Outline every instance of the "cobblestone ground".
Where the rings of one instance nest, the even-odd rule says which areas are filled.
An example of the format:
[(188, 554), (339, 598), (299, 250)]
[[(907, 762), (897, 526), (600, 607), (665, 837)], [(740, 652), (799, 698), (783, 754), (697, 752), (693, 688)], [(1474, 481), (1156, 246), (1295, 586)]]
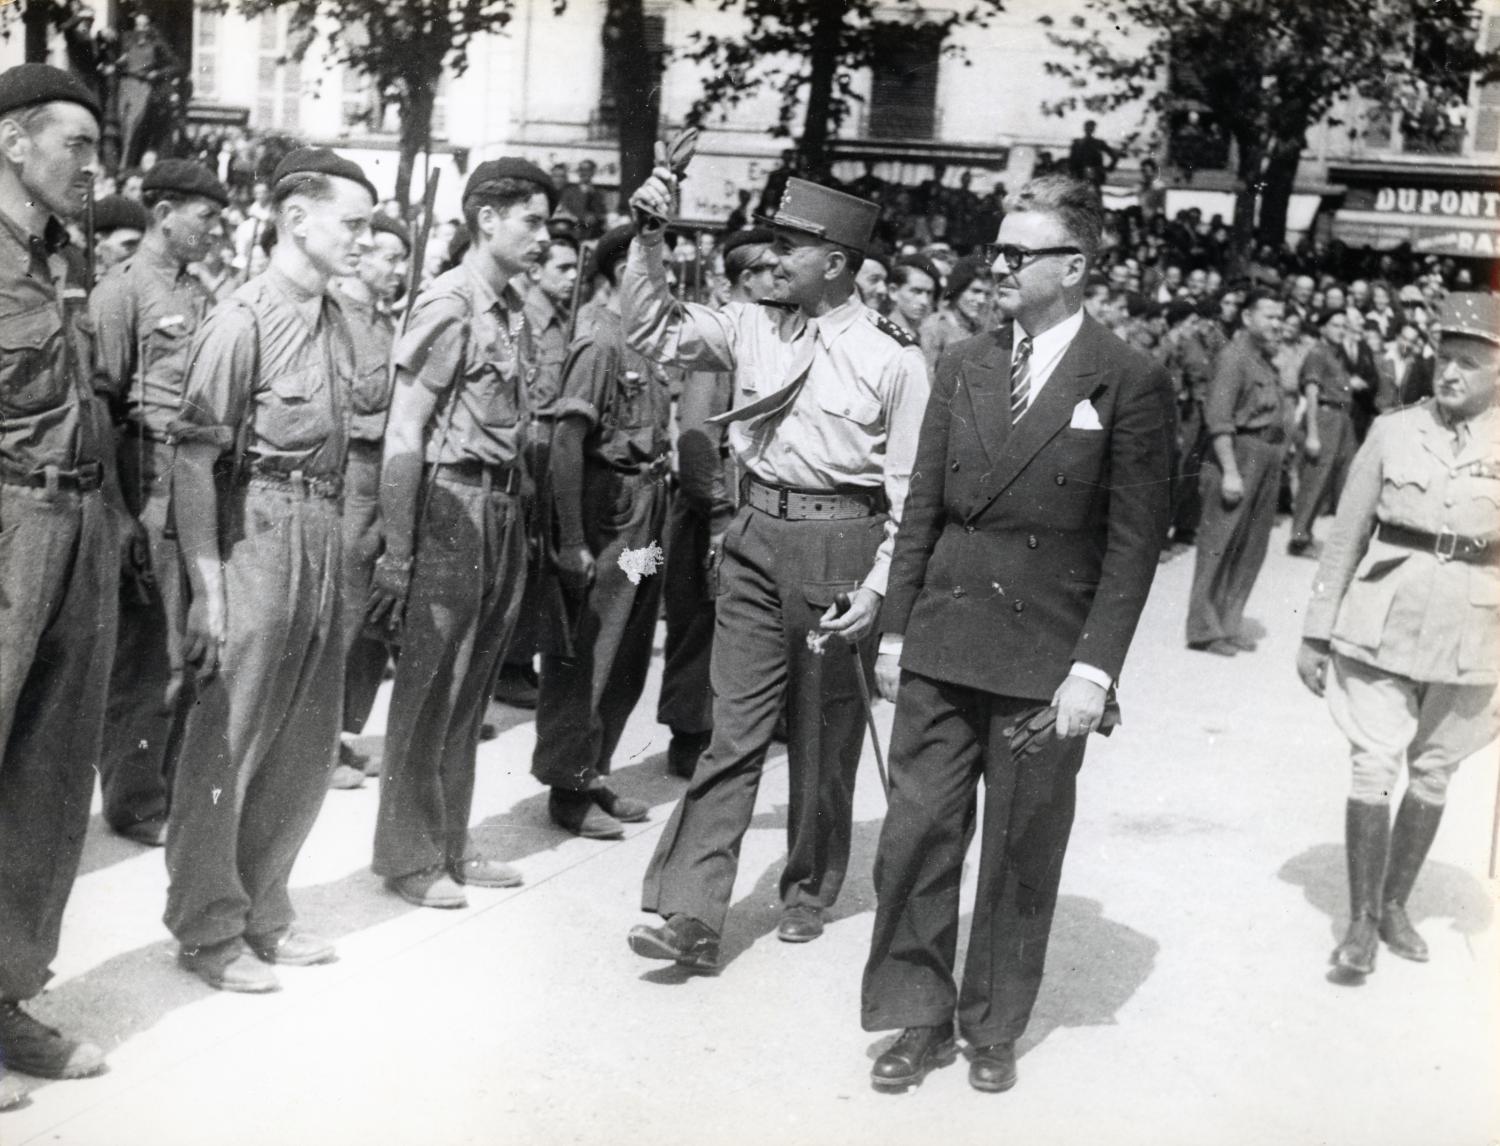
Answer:
[[(113, 1069), (97, 1080), (34, 1085), (28, 1107), (0, 1116), (0, 1143), (183, 1146), (445, 1146), (449, 1144), (964, 1143), (1339, 1146), (1487, 1146), (1500, 1136), (1495, 883), (1486, 879), (1497, 772), (1493, 751), (1467, 763), (1455, 782), (1450, 811), (1410, 906), (1434, 953), (1427, 966), (1383, 956), (1376, 974), (1358, 989), (1326, 982), (1326, 957), (1343, 925), (1344, 748), (1323, 707), (1300, 688), (1291, 665), (1312, 563), (1283, 557), (1284, 523), (1250, 612), (1267, 631), (1259, 652), (1225, 661), (1184, 651), (1181, 633), (1192, 555), (1164, 565), (1121, 689), (1126, 726), (1089, 750), (1042, 998), (1023, 1044), (1018, 1088), (999, 1097), (971, 1091), (961, 1062), (902, 1097), (872, 1093), (867, 1069), (890, 1038), (859, 1030), (858, 987), (874, 909), (869, 874), (884, 807), (869, 752), (860, 788), (851, 880), (824, 939), (801, 947), (775, 941), (775, 894), (786, 792), (784, 757), (773, 755), (744, 850), (721, 976), (695, 979), (630, 955), (623, 937), (639, 915), (639, 878), (682, 784), (664, 775), (665, 734), (644, 705), (620, 748), (619, 787), (654, 804), (652, 819), (613, 844), (568, 839), (547, 824), (544, 797), (527, 774), (533, 731), (528, 715), (501, 709), (503, 734), (482, 748), (475, 817), (479, 840), (527, 874), (520, 890), (473, 893), (465, 912), (420, 911), (385, 893), (367, 868), (378, 791), (333, 792), (293, 878), (303, 924), (340, 942), (336, 965), (283, 971), (284, 992), (267, 998), (218, 995), (178, 970), (160, 918), (166, 882), (161, 857), (105, 833), (95, 818), (51, 987), (37, 1013), (105, 1044)], [(888, 736), (890, 706), (876, 717)]]

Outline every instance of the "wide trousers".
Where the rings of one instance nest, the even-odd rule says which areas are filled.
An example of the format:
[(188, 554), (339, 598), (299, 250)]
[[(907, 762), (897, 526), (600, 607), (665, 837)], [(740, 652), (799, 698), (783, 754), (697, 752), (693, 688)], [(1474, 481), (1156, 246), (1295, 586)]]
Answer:
[[(874, 866), (878, 905), (862, 993), (862, 1024), (867, 1031), (948, 1024), (957, 1016), (960, 1034), (975, 1046), (1015, 1040), (1024, 1032), (1039, 991), (1064, 857), (1074, 814), (1076, 779), (1084, 754), (1084, 738), (1055, 741), (1024, 760), (1014, 761), (1009, 746), (1009, 728), (1046, 702), (997, 695), (903, 671), (891, 743), (889, 805)], [(978, 781), (985, 784), (985, 806), (973, 917), (961, 991), (954, 980), (962, 867), (975, 827)]]
[(1320, 407), (1317, 413), (1319, 428), (1320, 450), (1317, 460), (1309, 459), (1304, 448), (1299, 465), (1299, 478), (1292, 523), (1291, 540), (1295, 542), (1310, 542), (1313, 538), (1313, 526), (1320, 513), (1335, 511), (1350, 466), (1358, 448), (1354, 423), (1347, 410), (1324, 407)]
[(147, 534), (154, 585), (149, 588), (127, 580), (121, 583), (118, 636), (111, 675), (105, 729), (99, 765), (104, 817), (115, 830), (166, 816), (176, 758), (195, 690), (195, 679), (185, 668), (182, 654), (189, 593), (178, 544), (169, 522), (174, 446), (127, 436), (120, 451), (121, 480), (126, 503)]
[(322, 805), (334, 759), (343, 691), (342, 582), (342, 524), (338, 501), (252, 485), (231, 493), (230, 519), (242, 514), (244, 525), (233, 525), (224, 566), (227, 631), (218, 672), (201, 686), (187, 721), (173, 786), (166, 855), (169, 878), (165, 923), (185, 949), (213, 945), (244, 935), (273, 935), (291, 926), (295, 916), (287, 889), (291, 870)]
[(375, 874), (393, 879), (470, 858), (468, 833), (480, 728), (498, 669), (519, 609), (526, 568), (526, 543), (521, 498), (500, 489), (429, 475), (430, 489), (418, 528), (415, 559), (402, 632), (402, 645), (388, 715), (373, 863)]
[(660, 607), (663, 577), (660, 570), (632, 584), (618, 562), (623, 551), (659, 542), (666, 515), (667, 489), (661, 477), (651, 474), (623, 475), (591, 467), (585, 486), (584, 522), (585, 540), (596, 561), (596, 574), (578, 618), (571, 659), (548, 651), (542, 655), (532, 775), (545, 786), (586, 791), (597, 778), (610, 774), (612, 758), (625, 726), (642, 693), (648, 673)]
[(1198, 643), (1239, 636), (1245, 607), (1268, 552), (1271, 531), (1274, 527), (1283, 451), (1282, 444), (1270, 444), (1250, 435), (1237, 435), (1234, 440), (1235, 455), (1244, 486), (1244, 497), (1234, 508), (1226, 508), (1222, 500), (1222, 471), (1212, 451), (1205, 459), (1201, 474), (1202, 515), (1197, 533), (1195, 569), (1190, 595), (1186, 631), (1187, 642)]
[(689, 499), (680, 494), (673, 499), (668, 519), (664, 592), (666, 630), (663, 671), (656, 718), (675, 732), (704, 733), (712, 730), (713, 693), (710, 672), (715, 622), (715, 592), (707, 565), (710, 540), (710, 519), (692, 505)]
[(118, 560), (116, 529), (99, 492), (84, 494), (0, 485), (0, 743), (5, 747), (0, 762), (0, 1000), (23, 1000), (37, 995), (50, 977), (49, 964), (56, 955), (62, 918), (82, 854), (100, 745), (116, 621)]
[(344, 699), (342, 730), (350, 734), (360, 734), (369, 716), (393, 648), (388, 643), (370, 635), (364, 625), (369, 593), (381, 541), (379, 490), (381, 460), (380, 443), (351, 440), (345, 471), (345, 499), (343, 523), (344, 568), (343, 583), (343, 635), (346, 647)]
[(806, 641), (837, 594), (856, 590), (868, 572), (884, 534), (885, 516), (839, 521), (784, 521), (747, 506), (740, 509), (724, 541), (711, 668), (714, 699), (712, 741), (659, 841), (644, 880), (643, 909), (667, 917), (682, 912), (721, 932), (732, 894), (741, 842), (750, 823), (764, 761), (784, 701), (787, 713), (790, 798), (787, 823), (788, 856), (779, 881), (783, 905), (832, 906), (843, 884), (851, 846), (853, 788), (866, 730), (856, 673), (868, 672), (874, 656), (874, 634), (855, 649), (833, 637), (819, 654)]

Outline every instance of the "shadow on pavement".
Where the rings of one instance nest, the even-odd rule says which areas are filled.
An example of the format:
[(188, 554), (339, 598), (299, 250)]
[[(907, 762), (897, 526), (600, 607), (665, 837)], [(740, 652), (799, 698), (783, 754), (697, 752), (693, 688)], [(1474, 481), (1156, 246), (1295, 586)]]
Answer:
[(102, 813), (96, 813), (91, 816), (87, 829), (84, 846), (76, 878), (81, 878), (93, 872), (149, 854), (155, 853), (158, 862), (162, 862), (162, 849), (137, 843), (116, 834), (104, 820)]
[[(1493, 918), (1493, 903), (1483, 884), (1468, 872), (1449, 864), (1429, 861), (1422, 868), (1406, 908), (1414, 924), (1419, 926), (1427, 919), (1447, 919), (1452, 929), (1466, 936), (1478, 934), (1488, 929)], [(1302, 889), (1309, 903), (1330, 918), (1330, 935), (1336, 940), (1341, 936), (1349, 918), (1345, 849), (1342, 844), (1315, 845), (1285, 863), (1278, 873), (1280, 879)]]

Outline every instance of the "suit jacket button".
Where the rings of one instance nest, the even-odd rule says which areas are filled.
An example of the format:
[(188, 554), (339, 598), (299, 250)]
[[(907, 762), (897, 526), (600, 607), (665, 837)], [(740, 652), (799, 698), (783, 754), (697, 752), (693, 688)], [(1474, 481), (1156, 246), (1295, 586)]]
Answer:
[(1016, 613), (1020, 613), (1024, 611), (1024, 606), (1023, 602), (1018, 600), (1014, 603), (1013, 608)]
[(1037, 538), (1033, 535), (1028, 535), (1027, 542), (1028, 549), (1036, 549), (1038, 546)]
[(960, 586), (955, 586), (952, 591), (952, 595), (955, 599), (962, 598), (965, 594), (964, 589)]
[(1066, 483), (1066, 477), (1062, 474), (1057, 474), (1055, 480), (1056, 484), (1063, 487)]
[(960, 463), (958, 460), (954, 460), (951, 464), (951, 471), (957, 472), (960, 468)]
[(971, 523), (967, 523), (964, 527), (966, 533), (973, 534), (976, 530), (976, 526)]

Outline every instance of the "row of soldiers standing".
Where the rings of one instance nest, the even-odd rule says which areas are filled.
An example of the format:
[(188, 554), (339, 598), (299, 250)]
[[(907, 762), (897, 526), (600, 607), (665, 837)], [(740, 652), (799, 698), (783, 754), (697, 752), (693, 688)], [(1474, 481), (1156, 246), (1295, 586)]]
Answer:
[[(166, 848), (169, 886), (165, 917), (183, 967), (216, 988), (253, 993), (278, 989), (274, 966), (329, 962), (333, 944), (297, 926), (287, 881), (339, 761), (340, 731), (362, 727), (390, 657), (396, 656), (372, 866), (391, 892), (420, 907), (463, 907), (466, 886), (514, 887), (521, 872), (476, 850), (468, 830), (480, 725), (526, 595), (549, 621), (525, 641), (544, 653), (534, 774), (551, 788), (551, 818), (579, 835), (609, 838), (648, 810), (606, 783), (613, 748), (644, 685), (663, 578), (628, 576), (618, 558), (661, 537), (667, 514), (671, 396), (665, 372), (625, 346), (614, 286), (630, 245), (629, 227), (604, 236), (590, 265), (606, 285), (589, 334), (569, 344), (559, 308), (525, 289), (562, 250), (547, 229), (558, 191), (546, 173), (522, 159), (479, 163), (464, 190), (469, 249), (410, 303), (399, 331), (390, 311), (414, 244), (404, 226), (375, 213), (376, 192), (359, 166), (323, 148), (289, 154), (271, 180), (276, 241), (266, 270), (216, 305), (187, 267), (203, 254), (229, 196), (209, 170), (186, 160), (158, 162), (143, 188), (151, 223), (138, 251), (91, 288), (74, 273), (62, 219), (82, 217), (96, 159), (101, 113), (93, 94), (64, 71), (28, 64), (0, 75), (0, 410), (0, 641), (0, 1065), (44, 1077), (84, 1077), (103, 1068), (102, 1050), (43, 1025), (22, 1006), (45, 986), (84, 839), (97, 764), (107, 821), (119, 834)], [(697, 431), (710, 462), (692, 471), (719, 502), (687, 499), (675, 519), (679, 575), (698, 584), (675, 619), (674, 767), (689, 773), (706, 738), (712, 602), (702, 587), (712, 521), (725, 513), (717, 436)]]

